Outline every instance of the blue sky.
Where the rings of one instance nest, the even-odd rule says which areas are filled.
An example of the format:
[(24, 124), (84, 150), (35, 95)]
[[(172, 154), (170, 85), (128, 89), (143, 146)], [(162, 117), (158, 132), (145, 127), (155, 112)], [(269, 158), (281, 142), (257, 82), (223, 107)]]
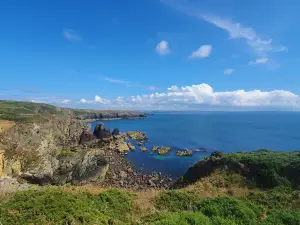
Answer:
[(25, 1), (3, 0), (0, 4), (1, 33), (0, 38), (0, 99), (8, 99), (44, 102), (68, 107), (87, 108), (174, 109), (182, 110), (187, 109), (275, 109), (300, 110), (300, 47), (299, 42), (300, 38), (299, 21), (300, 2), (295, 0), (286, 1), (278, 0), (255, 0), (251, 1), (237, 0), (131, 0), (127, 1), (115, 0), (89, 1), (37, 1), (29, 0)]

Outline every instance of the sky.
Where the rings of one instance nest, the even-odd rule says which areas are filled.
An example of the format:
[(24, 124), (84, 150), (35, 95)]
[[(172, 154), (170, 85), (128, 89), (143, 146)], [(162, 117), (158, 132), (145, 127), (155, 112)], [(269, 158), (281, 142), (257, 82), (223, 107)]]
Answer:
[(66, 107), (100, 109), (177, 110), (300, 110), (300, 36), (299, 21), (300, 2), (296, 0), (285, 1), (281, 0), (158, 0), (105, 0), (71, 1), (45, 0), (41, 1), (31, 0), (1, 0), (0, 5), (0, 99), (17, 100), (48, 103)]

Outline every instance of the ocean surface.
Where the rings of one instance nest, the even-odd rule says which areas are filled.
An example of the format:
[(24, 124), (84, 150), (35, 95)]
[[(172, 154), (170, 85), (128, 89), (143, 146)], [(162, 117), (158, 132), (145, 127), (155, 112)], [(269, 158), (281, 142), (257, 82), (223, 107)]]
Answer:
[[(107, 127), (111, 129), (118, 128), (122, 132), (134, 130), (145, 131), (150, 139), (143, 145), (148, 148), (148, 152), (141, 152), (135, 141), (131, 141), (136, 147), (135, 152), (129, 152), (127, 156), (137, 168), (141, 169), (147, 172), (155, 171), (165, 173), (173, 177), (177, 177), (183, 175), (190, 165), (202, 158), (211, 154), (212, 151), (219, 150), (224, 152), (249, 151), (257, 150), (263, 148), (267, 149), (287, 151), (300, 150), (300, 112), (192, 112), (188, 113), (168, 112), (160, 112), (150, 116), (142, 120), (123, 120), (101, 121)], [(170, 146), (172, 149), (168, 156), (150, 155), (152, 147), (157, 145)], [(190, 149), (194, 151), (193, 157), (180, 157), (176, 156), (176, 149)], [(92, 123), (92, 129), (94, 129), (98, 121)], [(199, 149), (206, 149), (208, 152), (200, 152)]]

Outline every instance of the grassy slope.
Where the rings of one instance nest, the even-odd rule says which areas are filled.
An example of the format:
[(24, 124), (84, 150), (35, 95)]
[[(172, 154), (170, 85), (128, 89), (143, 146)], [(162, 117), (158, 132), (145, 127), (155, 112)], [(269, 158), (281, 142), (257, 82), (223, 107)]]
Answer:
[[(76, 187), (69, 186), (45, 189), (38, 191), (25, 191), (8, 196), (0, 202), (0, 221), (4, 224), (132, 224), (148, 224), (185, 225), (189, 224), (226, 225), (258, 224), (269, 225), (274, 224), (299, 225), (300, 217), (300, 192), (295, 186), (288, 182), (279, 183), (275, 188), (261, 189), (257, 187), (248, 185), (249, 177), (226, 169), (224, 170), (216, 170), (209, 175), (182, 189), (169, 191), (157, 190), (151, 190), (144, 192), (131, 192), (116, 190), (102, 190), (96, 186)], [(269, 171), (273, 169), (282, 180), (286, 180), (285, 173), (280, 172), (291, 166), (289, 165), (299, 160), (297, 153), (280, 153), (264, 151), (253, 153), (235, 153), (227, 155), (228, 163), (232, 160), (251, 165), (264, 165)]]
[(47, 104), (27, 102), (9, 101), (4, 100), (0, 100), (0, 120), (7, 120), (19, 122), (24, 122), (41, 121), (45, 119), (50, 115), (62, 115), (65, 113), (72, 113), (77, 116), (95, 113), (110, 113), (129, 112), (133, 111), (113, 110), (94, 110), (76, 109), (62, 108)]
[(232, 171), (240, 173), (250, 182), (254, 185), (261, 188), (273, 188), (277, 186), (284, 185), (292, 186), (297, 189), (300, 185), (300, 151), (290, 152), (280, 152), (265, 150), (259, 150), (259, 151), (239, 153), (222, 154), (220, 155), (207, 157), (207, 158), (194, 164), (181, 179), (179, 183), (188, 184), (193, 183), (199, 179), (208, 175), (217, 170), (221, 170)]

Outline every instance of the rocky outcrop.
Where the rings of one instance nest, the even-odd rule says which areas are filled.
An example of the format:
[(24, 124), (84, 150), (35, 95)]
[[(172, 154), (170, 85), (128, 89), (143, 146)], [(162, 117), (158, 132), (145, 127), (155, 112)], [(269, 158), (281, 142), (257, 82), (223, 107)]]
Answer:
[(103, 151), (94, 149), (88, 150), (78, 149), (75, 151), (67, 150), (63, 150), (64, 152), (57, 156), (56, 163), (49, 167), (47, 171), (36, 168), (28, 171), (28, 172), (21, 174), (21, 177), (31, 183), (42, 185), (51, 184), (63, 185), (71, 182), (73, 183), (85, 181), (99, 181), (104, 180), (107, 171), (109, 167), (104, 157)]
[(112, 133), (113, 137), (114, 136), (120, 135), (119, 129), (117, 128), (115, 128)]
[(192, 156), (193, 155), (193, 151), (191, 150), (180, 150), (176, 152), (176, 155), (179, 156)]
[(131, 131), (127, 132), (127, 135), (133, 140), (144, 140), (149, 138), (147, 136), (146, 133), (139, 131)]
[(99, 139), (108, 138), (110, 138), (112, 136), (109, 129), (104, 127), (105, 126), (101, 123), (100, 123), (98, 124), (97, 124), (95, 129), (93, 133), (94, 136)]
[(171, 151), (171, 147), (159, 146), (154, 146), (152, 149), (152, 151), (156, 152), (160, 155), (166, 155)]
[(88, 125), (84, 127), (81, 135), (80, 136), (79, 144), (83, 144), (92, 140), (93, 139), (93, 135), (91, 130), (91, 126), (89, 125)]
[(128, 148), (132, 151), (136, 150), (135, 149), (135, 146), (133, 145), (131, 145), (133, 144), (129, 142), (128, 144), (127, 142)]

